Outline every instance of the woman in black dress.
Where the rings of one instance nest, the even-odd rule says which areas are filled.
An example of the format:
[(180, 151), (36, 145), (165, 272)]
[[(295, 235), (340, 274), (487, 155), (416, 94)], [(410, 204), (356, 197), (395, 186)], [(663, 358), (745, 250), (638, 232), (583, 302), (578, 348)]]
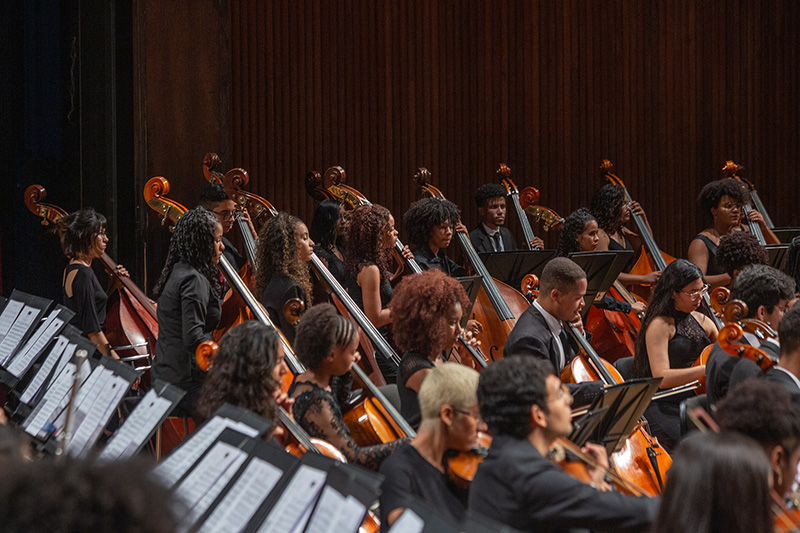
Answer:
[(290, 344), (294, 344), (295, 334), (295, 325), (285, 316), (284, 307), (290, 299), (299, 299), (309, 308), (312, 302), (312, 286), (308, 263), (311, 259), (314, 249), (314, 243), (305, 224), (298, 218), (282, 211), (266, 223), (260, 231), (257, 253), (256, 295), (260, 295), (260, 302), (266, 309), (274, 325), (279, 328)]
[[(92, 261), (101, 257), (105, 251), (108, 243), (105, 217), (91, 208), (80, 210), (60, 219), (58, 224), (63, 252), (70, 260), (64, 271), (62, 283), (62, 296), (64, 305), (76, 314), (70, 322), (77, 327), (95, 343), (102, 354), (118, 358), (117, 354), (111, 349), (105, 334), (107, 296), (91, 267)], [(121, 265), (117, 265), (117, 274), (128, 277), (128, 273)]]
[[(697, 311), (708, 288), (697, 265), (683, 259), (678, 259), (669, 265), (656, 285), (645, 315), (637, 342), (632, 372), (633, 378), (662, 377), (660, 388), (666, 389), (686, 384), (705, 376), (705, 365), (692, 366), (706, 346), (716, 341), (717, 331), (712, 319)], [(679, 410), (680, 401), (693, 394), (689, 392), (682, 395), (675, 395), (651, 402), (645, 413), (652, 433), (669, 452), (680, 439)]]
[(222, 242), (222, 227), (213, 214), (201, 206), (184, 214), (177, 223), (171, 238), (169, 251), (165, 265), (154, 289), (154, 293), (158, 299), (159, 340), (156, 347), (152, 373), (153, 377), (176, 385), (187, 392), (178, 407), (178, 413), (196, 415), (195, 405), (204, 379), (204, 373), (198, 366), (195, 359), (196, 348), (202, 341), (213, 340), (213, 333), (221, 317), (221, 306), (220, 302), (222, 286), (217, 265), (224, 249)]
[(344, 283), (344, 265), (343, 242), (347, 225), (347, 216), (343, 205), (335, 200), (327, 199), (321, 202), (315, 211), (310, 228), (310, 236), (315, 244), (314, 250), (318, 257), (324, 261), (329, 271), (340, 283)]
[(397, 384), (401, 402), (401, 414), (414, 429), (419, 425), (421, 418), (417, 395), (425, 378), (433, 368), (444, 362), (445, 352), (454, 347), (462, 331), (461, 322), (463, 310), (469, 306), (469, 300), (462, 286), (458, 281), (438, 270), (429, 270), (419, 274), (405, 277), (400, 283), (390, 306), (394, 320), (394, 339), (398, 347), (405, 352), (402, 357), (397, 378)]
[(292, 411), (295, 419), (310, 436), (324, 439), (342, 452), (348, 461), (376, 470), (382, 461), (406, 440), (404, 439), (378, 445), (361, 447), (356, 444), (343, 420), (343, 407), (349, 396), (352, 383), (351, 367), (360, 359), (357, 349), (359, 339), (354, 325), (337, 313), (333, 305), (325, 303), (313, 307), (304, 314), (297, 326), (295, 353), (307, 370), (296, 377), (288, 393), (294, 400)]

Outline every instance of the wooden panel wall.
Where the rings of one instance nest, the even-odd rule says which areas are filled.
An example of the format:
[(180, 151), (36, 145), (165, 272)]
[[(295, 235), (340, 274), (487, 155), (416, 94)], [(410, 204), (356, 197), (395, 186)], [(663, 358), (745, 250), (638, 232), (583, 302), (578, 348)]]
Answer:
[(468, 226), (476, 222), (471, 196), (478, 184), (492, 180), (500, 161), (510, 165), (517, 185), (539, 187), (543, 202), (563, 215), (588, 202), (601, 181), (597, 168), (602, 158), (613, 160), (617, 172), (649, 213), (658, 241), (672, 254), (683, 255), (691, 237), (704, 226), (693, 201), (702, 184), (717, 176), (727, 158), (746, 165), (777, 225), (800, 224), (793, 208), (800, 199), (795, 183), (794, 156), (800, 146), (800, 115), (796, 103), (800, 80), (800, 56), (795, 29), (800, 26), (800, 3), (793, 1), (712, 0), (610, 1), (416, 0), (400, 1), (350, 0), (230, 0), (231, 99), (231, 165), (249, 169), (254, 190), (280, 207), (309, 219), (314, 206), (301, 187), (304, 172), (337, 164), (345, 167), (350, 183), (400, 216), (418, 194), (410, 179), (418, 166), (427, 166), (444, 193), (461, 207)]

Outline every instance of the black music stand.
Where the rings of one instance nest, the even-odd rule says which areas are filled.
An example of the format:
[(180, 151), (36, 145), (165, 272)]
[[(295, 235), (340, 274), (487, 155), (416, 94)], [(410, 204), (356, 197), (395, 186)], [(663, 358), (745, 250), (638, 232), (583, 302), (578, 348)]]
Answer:
[(620, 251), (578, 252), (570, 254), (569, 258), (581, 267), (587, 275), (587, 290), (585, 298), (586, 305), (582, 309), (581, 314), (584, 319), (588, 313), (592, 303), (594, 303), (598, 297), (602, 298), (612, 285), (633, 255), (633, 250), (618, 250)]
[(492, 277), (501, 281), (520, 291), (522, 279), (529, 274), (540, 276), (547, 262), (555, 256), (555, 250), (524, 250), (520, 251), (490, 252), (484, 252), (479, 255), (486, 268)]
[(469, 304), (467, 309), (462, 310), (462, 318), (461, 323), (462, 327), (465, 327), (467, 321), (470, 317), (472, 313), (472, 309), (476, 300), (482, 284), (482, 280), (481, 276), (464, 276), (456, 278), (465, 290), (469, 300)]
[(789, 244), (774, 244), (765, 246), (768, 257), (768, 264), (772, 267), (777, 269), (783, 271), (788, 253)]
[(800, 228), (796, 227), (789, 227), (787, 228), (773, 228), (772, 230), (781, 243), (789, 243), (796, 237), (800, 236)]
[(572, 442), (578, 446), (581, 447), (588, 441), (598, 427), (606, 418), (610, 407), (604, 406), (593, 410), (589, 410), (587, 413), (574, 423), (572, 431), (568, 438)]

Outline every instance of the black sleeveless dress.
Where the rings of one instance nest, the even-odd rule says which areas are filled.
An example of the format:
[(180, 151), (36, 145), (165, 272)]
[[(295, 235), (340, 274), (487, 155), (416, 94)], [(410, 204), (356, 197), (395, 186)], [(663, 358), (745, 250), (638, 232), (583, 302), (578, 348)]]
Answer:
[(708, 251), (708, 259), (705, 276), (724, 274), (727, 272), (717, 263), (716, 256), (718, 245), (714, 243), (711, 239), (704, 235), (698, 234), (695, 238), (703, 242)]

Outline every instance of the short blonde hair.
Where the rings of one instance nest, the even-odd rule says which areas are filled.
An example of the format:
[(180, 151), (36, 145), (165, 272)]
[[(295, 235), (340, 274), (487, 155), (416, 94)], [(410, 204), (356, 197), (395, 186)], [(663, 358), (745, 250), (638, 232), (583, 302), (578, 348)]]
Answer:
[(479, 375), (475, 370), (457, 363), (446, 363), (433, 369), (424, 379), (418, 394), (418, 399), (423, 421), (437, 418), (443, 406), (449, 405), (456, 409), (467, 410), (477, 403), (477, 390)]

